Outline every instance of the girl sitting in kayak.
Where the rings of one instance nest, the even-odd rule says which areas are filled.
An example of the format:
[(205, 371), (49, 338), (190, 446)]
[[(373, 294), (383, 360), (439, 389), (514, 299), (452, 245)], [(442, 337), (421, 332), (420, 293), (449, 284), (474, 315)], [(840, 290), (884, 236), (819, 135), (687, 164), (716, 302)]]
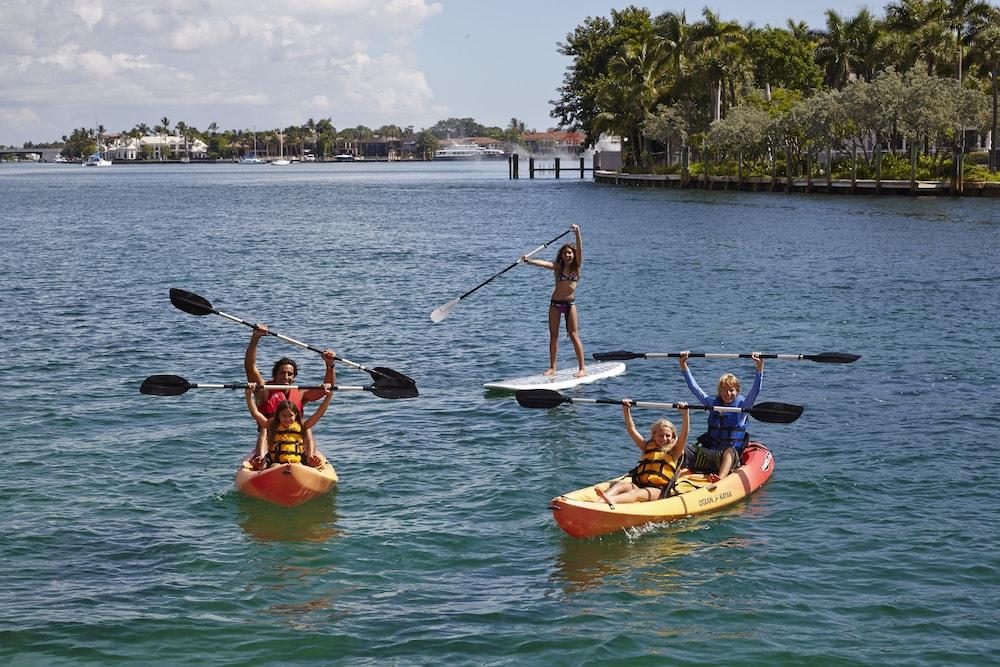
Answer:
[(543, 374), (549, 376), (556, 374), (558, 341), (560, 317), (564, 315), (567, 333), (574, 347), (578, 361), (579, 369), (575, 376), (582, 377), (586, 375), (585, 360), (583, 346), (578, 333), (578, 316), (575, 301), (575, 292), (578, 284), (583, 258), (582, 239), (579, 226), (575, 224), (570, 226), (576, 237), (576, 244), (564, 244), (560, 249), (554, 262), (522, 256), (520, 261), (554, 271), (555, 285), (550, 302), (548, 313), (548, 319), (550, 338), (549, 346), (550, 366)]
[[(739, 464), (743, 450), (749, 439), (746, 427), (749, 413), (708, 411), (708, 431), (700, 436), (686, 451), (685, 466), (696, 472), (714, 474), (713, 481), (723, 480)], [(716, 397), (709, 397), (700, 387), (688, 368), (687, 362), (690, 352), (682, 351), (679, 357), (680, 367), (687, 385), (703, 406), (722, 406), (747, 408), (752, 407), (762, 386), (764, 361), (756, 351), (751, 356), (756, 366), (755, 380), (747, 396), (740, 394), (740, 383), (737, 377), (728, 372), (719, 378)]]
[(257, 471), (267, 466), (291, 463), (301, 463), (315, 467), (320, 465), (322, 461), (317, 454), (312, 428), (324, 414), (332, 397), (332, 384), (323, 384), (325, 394), (322, 402), (311, 416), (303, 422), (298, 405), (294, 401), (284, 400), (278, 403), (273, 417), (266, 417), (259, 409), (254, 399), (255, 383), (249, 383), (245, 392), (248, 409), (258, 424), (259, 432), (255, 454), (250, 460), (251, 467)]
[(627, 399), (622, 401), (624, 419), (627, 431), (642, 453), (638, 465), (630, 472), (629, 477), (616, 481), (605, 491), (595, 488), (598, 495), (608, 504), (642, 502), (660, 499), (667, 493), (680, 465), (689, 429), (689, 415), (685, 403), (678, 403), (683, 415), (679, 436), (672, 422), (661, 418), (652, 424), (650, 438), (646, 441), (636, 428), (631, 415), (631, 402)]

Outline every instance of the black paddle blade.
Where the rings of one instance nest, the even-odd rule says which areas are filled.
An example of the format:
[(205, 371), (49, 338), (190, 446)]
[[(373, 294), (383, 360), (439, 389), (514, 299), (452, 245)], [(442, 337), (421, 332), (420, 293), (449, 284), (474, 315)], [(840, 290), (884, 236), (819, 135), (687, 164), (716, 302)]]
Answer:
[(803, 359), (821, 363), (851, 363), (859, 359), (861, 355), (850, 354), (834, 352), (825, 352), (814, 355), (803, 355)]
[(645, 357), (645, 353), (638, 353), (622, 350), (616, 351), (595, 353), (591, 356), (598, 361), (625, 361)]
[(749, 414), (755, 419), (763, 422), (776, 423), (791, 423), (797, 420), (801, 415), (804, 409), (804, 406), (775, 402), (765, 402), (756, 404), (749, 409)]
[(517, 401), (522, 407), (533, 408), (551, 408), (556, 407), (566, 402), (571, 402), (571, 399), (566, 398), (557, 391), (544, 389), (531, 389), (529, 390), (519, 390), (515, 392), (515, 397)]
[(201, 316), (211, 314), (215, 312), (212, 304), (202, 297), (196, 294), (177, 288), (170, 288), (169, 292), (171, 303), (177, 308), (188, 313)]
[(148, 395), (167, 396), (173, 396), (180, 395), (189, 390), (191, 386), (185, 378), (174, 375), (153, 375), (146, 378), (140, 387), (140, 393)]
[(373, 386), (377, 388), (394, 389), (403, 389), (408, 388), (416, 391), (415, 381), (407, 376), (392, 369), (384, 367), (375, 367), (366, 370), (372, 377), (374, 381)]
[(415, 385), (403, 386), (379, 386), (377, 382), (365, 387), (365, 390), (380, 398), (389, 399), (399, 399), (414, 398), (419, 395), (418, 391)]

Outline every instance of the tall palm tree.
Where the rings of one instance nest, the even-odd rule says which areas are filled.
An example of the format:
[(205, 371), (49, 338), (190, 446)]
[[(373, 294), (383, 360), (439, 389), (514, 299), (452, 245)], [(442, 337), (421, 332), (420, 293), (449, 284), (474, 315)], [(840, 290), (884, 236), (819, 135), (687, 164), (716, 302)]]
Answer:
[(1000, 140), (998, 136), (998, 88), (998, 79), (1000, 79), (1000, 9), (993, 9), (977, 30), (973, 34), (972, 42), (969, 54), (969, 60), (977, 69), (980, 73), (989, 77), (992, 101), (991, 116), (991, 142), (989, 158), (990, 171), (995, 172), (1000, 168), (998, 152), (998, 144)]
[(900, 0), (887, 5), (885, 23), (887, 32), (894, 47), (896, 61), (901, 71), (911, 69), (919, 60), (925, 64), (927, 74), (932, 75), (936, 72), (938, 63), (952, 53), (953, 43), (951, 33), (945, 21), (945, 0)]
[(730, 61), (745, 49), (747, 39), (742, 27), (738, 23), (731, 21), (722, 21), (719, 16), (706, 7), (703, 11), (703, 19), (694, 25), (692, 31), (694, 38), (695, 51), (698, 55), (699, 66), (709, 75), (709, 92), (712, 108), (712, 120), (721, 119), (722, 93), (726, 80), (727, 73), (732, 73), (726, 68)]
[(655, 24), (656, 32), (663, 40), (664, 46), (668, 48), (675, 72), (680, 75), (685, 71), (692, 46), (691, 25), (686, 22), (686, 13), (683, 9), (680, 13), (668, 12), (657, 17)]
[(989, 3), (982, 0), (949, 0), (945, 12), (945, 19), (954, 33), (957, 48), (956, 61), (956, 77), (960, 82), (963, 78), (963, 66), (965, 43), (974, 24), (978, 21), (986, 19), (994, 8)]
[(633, 142), (634, 159), (641, 162), (643, 157), (643, 140), (641, 125), (646, 116), (665, 95), (672, 85), (674, 72), (668, 46), (659, 37), (648, 37), (642, 40), (628, 43), (622, 52), (613, 58), (609, 64), (609, 69), (612, 79), (603, 98), (602, 111), (614, 111), (620, 117), (625, 136)]
[(830, 88), (841, 89), (848, 81), (852, 72), (851, 63), (854, 58), (854, 45), (850, 37), (848, 29), (848, 22), (844, 20), (838, 12), (828, 8), (825, 12), (826, 20), (826, 30), (815, 33), (818, 43), (816, 54), (817, 63), (824, 69), (826, 86)]

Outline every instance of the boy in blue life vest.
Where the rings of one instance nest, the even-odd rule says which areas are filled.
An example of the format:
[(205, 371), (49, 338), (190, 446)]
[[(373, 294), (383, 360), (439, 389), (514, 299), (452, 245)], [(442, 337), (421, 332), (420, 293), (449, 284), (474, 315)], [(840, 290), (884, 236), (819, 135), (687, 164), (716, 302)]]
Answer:
[[(749, 414), (744, 412), (728, 412), (708, 411), (708, 431), (700, 436), (695, 443), (687, 446), (685, 452), (685, 466), (696, 472), (709, 473), (715, 481), (725, 478), (739, 463), (742, 452), (749, 438), (746, 428)], [(688, 387), (701, 404), (707, 407), (720, 406), (748, 408), (753, 405), (762, 386), (764, 361), (756, 351), (751, 356), (756, 366), (755, 380), (747, 396), (740, 394), (740, 381), (729, 372), (719, 378), (716, 397), (709, 397), (700, 387), (688, 368), (687, 361), (690, 351), (682, 351), (679, 358), (680, 367)]]

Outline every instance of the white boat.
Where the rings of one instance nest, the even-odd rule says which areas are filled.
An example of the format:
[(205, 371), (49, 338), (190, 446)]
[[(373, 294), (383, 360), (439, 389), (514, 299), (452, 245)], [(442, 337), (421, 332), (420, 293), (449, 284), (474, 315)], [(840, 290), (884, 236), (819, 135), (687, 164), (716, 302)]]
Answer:
[(492, 148), (486, 148), (473, 143), (465, 143), (461, 144), (455, 144), (441, 148), (435, 151), (434, 156), (434, 160), (452, 161), (481, 160), (506, 159), (507, 155), (503, 150)]
[(346, 153), (342, 153), (334, 156), (334, 160), (338, 162), (352, 162), (356, 160), (355, 156), (351, 154)]
[(104, 158), (102, 153), (97, 152), (90, 155), (83, 163), (84, 166), (89, 166), (106, 167), (112, 165), (112, 161)]
[(271, 161), (271, 165), (282, 166), (290, 165), (290, 160), (285, 158), (283, 154), (283, 135), (279, 135), (279, 157)]
[(267, 161), (257, 156), (257, 149), (256, 134), (254, 133), (253, 143), (254, 141), (254, 150), (244, 155), (239, 162), (241, 164), (265, 164)]
[(112, 165), (112, 161), (104, 158), (102, 151), (101, 140), (101, 135), (98, 133), (96, 148), (95, 152), (88, 157), (83, 163), (84, 166), (89, 166), (106, 167)]

